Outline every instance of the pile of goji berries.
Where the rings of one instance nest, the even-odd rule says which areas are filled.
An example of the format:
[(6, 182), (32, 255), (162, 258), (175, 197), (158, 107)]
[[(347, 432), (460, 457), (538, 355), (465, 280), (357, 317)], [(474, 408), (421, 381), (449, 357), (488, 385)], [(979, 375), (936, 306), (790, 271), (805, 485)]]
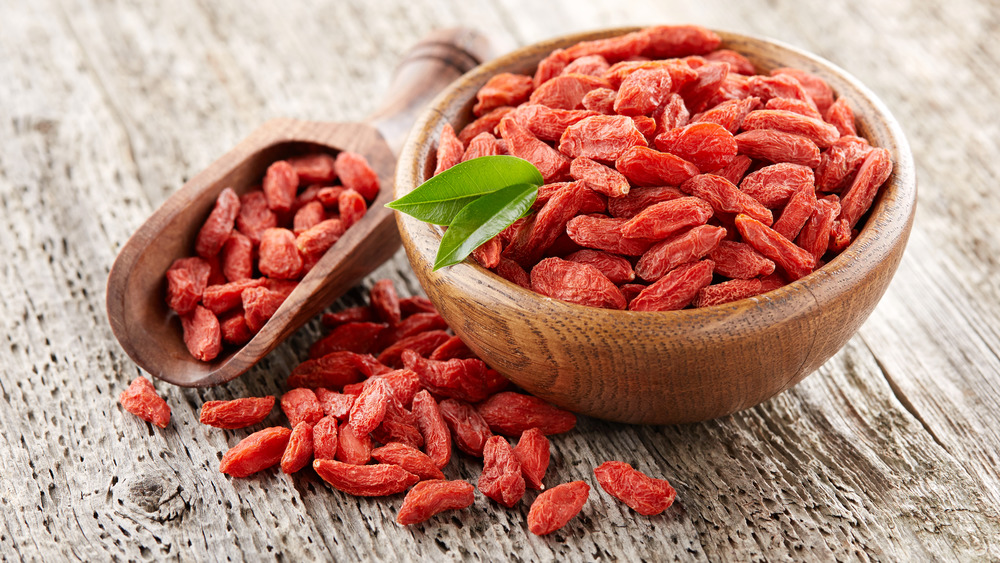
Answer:
[[(528, 530), (541, 536), (560, 528), (580, 511), (588, 498), (590, 486), (582, 480), (545, 488), (544, 481), (550, 455), (549, 435), (567, 432), (575, 427), (576, 416), (528, 394), (509, 389), (510, 383), (473, 354), (450, 329), (428, 300), (420, 297), (400, 299), (390, 280), (379, 281), (372, 287), (369, 305), (350, 308), (321, 317), (329, 333), (310, 347), (310, 358), (293, 369), (279, 403), (290, 425), (254, 431), (223, 455), (219, 470), (234, 477), (245, 477), (276, 465), (289, 475), (311, 465), (317, 474), (337, 490), (350, 495), (383, 496), (407, 492), (396, 520), (404, 525), (422, 522), (445, 510), (466, 508), (473, 504), (476, 490), (506, 508), (516, 506), (528, 489), (543, 490), (532, 503), (528, 516)], [(607, 492), (642, 514), (656, 514), (671, 506), (676, 493), (667, 481), (649, 477), (620, 462), (608, 462), (595, 469), (595, 478)], [(202, 424), (234, 430), (259, 424), (270, 415), (276, 400), (271, 396), (206, 402), (199, 413)], [(145, 378), (139, 377), (120, 398), (121, 404), (131, 412), (164, 428), (169, 420), (170, 409)], [(442, 471), (449, 463), (454, 449), (483, 460), (483, 470), (475, 486), (463, 480), (446, 480)], [(518, 438), (513, 447), (507, 438)]]
[(269, 166), (260, 184), (240, 196), (231, 188), (224, 189), (197, 236), (194, 256), (176, 260), (167, 271), (167, 305), (181, 317), (185, 343), (193, 357), (208, 362), (220, 354), (224, 345), (240, 346), (248, 342), (272, 316), (298, 283), (347, 229), (361, 218), (379, 192), (379, 179), (362, 155), (345, 151), (335, 157), (325, 153), (315, 153), (276, 161)]
[(586, 41), (553, 52), (540, 62), (534, 76), (504, 73), (492, 77), (479, 91), (473, 111), (477, 118), (456, 134), (449, 123), (442, 131), (437, 153), (437, 173), (461, 161), (485, 155), (509, 154), (532, 162), (545, 177), (532, 214), (522, 218), (472, 253), (480, 264), (512, 282), (551, 297), (590, 306), (647, 311), (709, 306), (758, 295), (807, 275), (844, 249), (893, 168), (889, 153), (857, 136), (852, 108), (822, 78), (795, 68), (780, 68), (759, 76), (751, 62), (739, 53), (721, 48), (717, 34), (697, 26), (657, 26), (609, 39)]

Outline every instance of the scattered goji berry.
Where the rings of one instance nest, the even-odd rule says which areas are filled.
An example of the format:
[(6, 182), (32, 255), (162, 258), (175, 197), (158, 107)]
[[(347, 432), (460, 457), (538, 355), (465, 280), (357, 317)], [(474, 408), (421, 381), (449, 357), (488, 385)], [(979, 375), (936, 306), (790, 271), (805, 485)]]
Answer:
[(608, 461), (593, 470), (598, 482), (604, 490), (630, 507), (638, 513), (649, 516), (659, 514), (671, 506), (676, 496), (676, 491), (666, 480), (653, 478), (635, 469), (629, 464), (618, 461)]
[(412, 412), (416, 420), (417, 426), (424, 439), (424, 450), (438, 468), (443, 468), (449, 463), (452, 449), (451, 433), (441, 413), (438, 404), (427, 390), (421, 390), (414, 397), (412, 403)]
[(423, 387), (438, 396), (454, 398), (469, 402), (479, 402), (488, 396), (485, 379), (487, 369), (484, 362), (478, 358), (452, 359), (445, 361), (428, 360), (413, 350), (407, 349), (402, 352), (401, 358), (405, 367), (416, 373)]
[(311, 358), (315, 359), (337, 351), (350, 351), (359, 354), (368, 354), (376, 350), (379, 335), (388, 328), (389, 324), (378, 322), (352, 322), (343, 324), (335, 328), (326, 336), (311, 345), (309, 354)]
[(282, 410), (285, 414), (292, 428), (300, 422), (305, 421), (315, 425), (324, 415), (323, 409), (314, 391), (307, 388), (294, 388), (282, 395), (280, 402)]
[(416, 475), (422, 480), (437, 479), (444, 479), (444, 475), (434, 462), (428, 455), (413, 447), (399, 442), (390, 442), (381, 447), (372, 450), (372, 458), (381, 463), (395, 464)]
[(324, 459), (318, 459), (313, 461), (313, 468), (322, 479), (339, 491), (355, 496), (388, 496), (403, 492), (418, 482), (420, 478), (397, 465), (389, 464), (355, 465), (334, 460)]
[(589, 496), (590, 487), (585, 481), (574, 481), (558, 485), (539, 494), (531, 505), (527, 519), (529, 528), (532, 533), (538, 535), (545, 535), (560, 529), (579, 513)]
[(307, 465), (313, 456), (314, 449), (313, 434), (313, 424), (305, 421), (301, 421), (296, 425), (293, 428), (280, 461), (280, 466), (283, 473), (290, 474), (297, 472)]
[(128, 388), (119, 395), (119, 401), (125, 410), (161, 428), (165, 428), (169, 422), (171, 410), (168, 404), (157, 394), (151, 382), (143, 376), (138, 376), (131, 383)]
[(195, 358), (206, 362), (215, 359), (222, 350), (222, 340), (221, 329), (218, 319), (215, 314), (201, 305), (197, 305), (190, 313), (181, 316), (183, 331), (183, 340), (189, 352)]
[(236, 429), (254, 425), (263, 421), (271, 412), (275, 403), (275, 396), (268, 396), (264, 397), (251, 397), (220, 401), (209, 401), (204, 403), (201, 408), (199, 418), (200, 423), (219, 428), (228, 429)]
[(486, 442), (483, 452), (483, 469), (476, 486), (484, 495), (505, 506), (512, 507), (520, 500), (524, 493), (526, 488), (520, 465), (510, 445), (503, 436), (491, 436)]
[(327, 415), (320, 419), (312, 428), (313, 452), (315, 459), (335, 459), (339, 446), (339, 440), (337, 418), (331, 415)]
[(367, 433), (363, 434), (356, 432), (353, 426), (349, 424), (345, 424), (338, 428), (338, 447), (335, 459), (348, 464), (361, 465), (367, 464), (371, 458), (372, 445), (371, 438)]
[(545, 486), (542, 482), (550, 461), (550, 442), (538, 428), (534, 427), (523, 431), (513, 451), (514, 455), (520, 465), (521, 471), (527, 486), (537, 490), (543, 490)]
[(438, 406), (442, 417), (446, 422), (451, 431), (451, 435), (454, 443), (462, 452), (478, 457), (482, 457), (485, 444), (492, 433), (488, 424), (471, 404), (450, 398), (440, 402)]
[(255, 432), (243, 439), (239, 443), (224, 454), (219, 465), (220, 472), (239, 478), (243, 478), (278, 464), (281, 460), (292, 433), (291, 429), (284, 427), (272, 427)]
[(474, 487), (469, 482), (458, 480), (451, 481), (439, 480), (428, 480), (419, 482), (406, 494), (397, 516), (397, 523), (401, 525), (409, 525), (423, 522), (444, 511), (467, 508), (474, 503)]
[(382, 421), (385, 416), (392, 391), (384, 381), (374, 380), (370, 385), (366, 385), (355, 401), (350, 411), (348, 424), (360, 435), (366, 435), (375, 429)]
[(501, 392), (493, 395), (478, 405), (476, 409), (492, 432), (516, 438), (528, 429), (535, 428), (547, 435), (563, 433), (573, 429), (576, 423), (576, 416), (571, 412), (559, 408), (531, 395), (513, 392)]

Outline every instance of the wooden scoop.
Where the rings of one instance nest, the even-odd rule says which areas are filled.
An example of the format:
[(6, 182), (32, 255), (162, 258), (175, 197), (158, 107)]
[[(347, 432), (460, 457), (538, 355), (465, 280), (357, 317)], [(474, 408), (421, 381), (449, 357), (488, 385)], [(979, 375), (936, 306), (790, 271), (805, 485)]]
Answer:
[[(397, 68), (385, 104), (363, 123), (329, 123), (279, 119), (269, 121), (183, 186), (156, 211), (125, 244), (112, 267), (107, 285), (107, 311), (112, 330), (124, 350), (138, 365), (157, 378), (181, 386), (196, 387), (218, 385), (244, 373), (291, 334), (394, 254), (401, 243), (391, 211), (383, 206), (392, 199), (396, 157), (415, 118), (441, 89), (487, 58), (488, 43), (483, 36), (469, 29), (449, 29), (432, 33), (413, 48)], [(344, 150), (362, 153), (379, 176), (381, 190), (364, 217), (350, 228), (304, 278), (279, 309), (249, 343), (208, 363), (193, 359), (183, 341), (180, 320), (165, 304), (165, 272), (175, 259), (193, 255), (195, 237), (223, 188), (231, 187), (239, 193), (249, 191), (273, 161), (317, 151), (334, 152)]]

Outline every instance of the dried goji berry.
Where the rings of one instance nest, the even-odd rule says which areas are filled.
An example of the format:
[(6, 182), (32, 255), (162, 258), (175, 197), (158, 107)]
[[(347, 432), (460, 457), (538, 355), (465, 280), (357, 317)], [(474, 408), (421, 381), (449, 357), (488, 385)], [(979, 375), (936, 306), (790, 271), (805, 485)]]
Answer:
[(813, 101), (799, 81), (787, 74), (779, 74), (772, 76), (755, 75), (748, 78), (750, 94), (760, 98), (765, 103), (775, 97), (800, 100), (814, 105)]
[(296, 426), (299, 422), (304, 421), (314, 424), (320, 420), (324, 415), (323, 410), (315, 394), (311, 389), (305, 388), (294, 388), (282, 395), (280, 402), (283, 411), (288, 419), (291, 426)]
[(459, 139), (450, 123), (445, 123), (440, 135), (436, 155), (436, 166), (434, 172), (434, 176), (461, 162), (465, 151), (465, 147)]
[(241, 204), (239, 213), (236, 219), (236, 226), (239, 231), (246, 236), (256, 245), (260, 244), (261, 234), (267, 229), (277, 227), (278, 223), (278, 217), (268, 206), (266, 197), (262, 191), (254, 190), (243, 195), (240, 200)]
[(190, 313), (181, 316), (183, 332), (183, 339), (188, 350), (194, 357), (202, 361), (210, 361), (216, 358), (222, 350), (221, 330), (218, 319), (214, 313), (202, 306), (198, 305)]
[(607, 206), (609, 214), (614, 217), (631, 218), (646, 208), (660, 202), (672, 200), (688, 196), (677, 188), (669, 186), (652, 186), (648, 187), (632, 187), (628, 194), (620, 198), (609, 199)]
[(339, 218), (342, 223), (345, 230), (349, 228), (359, 221), (364, 216), (367, 211), (367, 204), (361, 193), (349, 188), (341, 192), (338, 197), (338, 204)]
[(151, 382), (143, 376), (137, 376), (131, 383), (128, 388), (119, 395), (119, 401), (125, 410), (161, 428), (165, 428), (169, 422), (171, 410), (168, 404), (157, 394)]
[(472, 253), (473, 258), (482, 266), (489, 269), (495, 267), (499, 261), (503, 247), (502, 242), (499, 237), (495, 236), (479, 246)]
[(467, 346), (458, 336), (452, 336), (436, 348), (430, 355), (426, 356), (429, 360), (444, 361), (457, 358), (464, 359), (475, 357), (474, 353)]
[(629, 260), (621, 256), (602, 251), (589, 249), (582, 249), (566, 256), (566, 260), (590, 265), (596, 268), (612, 282), (617, 285), (635, 280), (635, 274)]
[(526, 101), (532, 92), (534, 86), (532, 77), (520, 74), (506, 73), (495, 74), (479, 89), (476, 96), (477, 102), (473, 109), (474, 115), (479, 116), (493, 109), (504, 106), (516, 106)]
[(565, 49), (565, 56), (571, 60), (592, 55), (599, 55), (610, 61), (622, 60), (637, 56), (649, 46), (650, 36), (642, 31), (637, 31), (617, 36), (601, 39), (581, 41)]
[(424, 439), (424, 451), (438, 468), (444, 468), (450, 460), (452, 445), (451, 433), (442, 415), (437, 403), (427, 390), (420, 390), (414, 397), (412, 403), (412, 412), (416, 420), (417, 426)]
[(354, 322), (343, 324), (333, 329), (330, 334), (312, 344), (309, 351), (310, 358), (315, 359), (337, 351), (350, 351), (359, 354), (367, 354), (376, 350), (379, 335), (388, 328), (388, 324), (377, 322)]
[(703, 55), (706, 60), (714, 62), (723, 62), (729, 65), (730, 72), (746, 75), (751, 75), (755, 74), (755, 68), (752, 62), (740, 53), (730, 49), (718, 49)]
[(302, 258), (296, 246), (296, 238), (292, 231), (282, 228), (272, 228), (264, 231), (261, 235), (261, 240), (259, 250), (258, 267), (261, 273), (270, 278), (285, 280), (295, 279), (301, 274), (303, 263)]
[(683, 87), (679, 91), (690, 111), (696, 113), (700, 112), (707, 108), (720, 86), (725, 80), (729, 72), (729, 65), (721, 62), (709, 62), (702, 60), (706, 63), (695, 69), (697, 76), (694, 80)]
[(626, 238), (622, 235), (622, 230), (629, 219), (590, 215), (580, 215), (570, 220), (566, 226), (566, 232), (571, 239), (581, 246), (627, 256), (638, 256), (644, 253), (655, 241), (650, 239)]
[(316, 195), (316, 199), (321, 202), (325, 209), (332, 211), (336, 209), (339, 213), (339, 200), (340, 194), (346, 189), (342, 186), (328, 186), (320, 189)]
[(573, 110), (581, 106), (581, 102), (586, 93), (594, 89), (608, 87), (608, 82), (601, 77), (574, 74), (556, 76), (537, 87), (531, 94), (529, 100), (530, 104), (538, 104), (557, 109)]
[(737, 154), (737, 146), (734, 136), (724, 127), (716, 123), (702, 122), (695, 122), (679, 128), (669, 130), (659, 134), (655, 140), (656, 147), (661, 151), (675, 155), (693, 164), (701, 171), (707, 171), (723, 167), (729, 163)]
[(202, 305), (217, 315), (219, 315), (242, 305), (242, 293), (245, 289), (264, 285), (265, 281), (263, 278), (258, 278), (232, 282), (220, 285), (211, 285), (207, 286), (202, 294)]
[(195, 250), (198, 255), (204, 258), (208, 258), (218, 254), (233, 230), (236, 218), (240, 211), (240, 200), (232, 188), (225, 188), (218, 197), (214, 206), (207, 219), (199, 231), (196, 239)]
[(687, 125), (690, 118), (690, 114), (686, 106), (682, 97), (676, 93), (672, 93), (667, 99), (652, 115), (656, 125), (656, 132), (662, 132)]
[(752, 111), (758, 109), (761, 105), (760, 99), (755, 97), (731, 100), (716, 105), (692, 118), (692, 122), (701, 123), (716, 123), (734, 134), (738, 132), (745, 116)]
[(526, 289), (530, 289), (530, 279), (528, 273), (514, 260), (501, 256), (500, 260), (495, 268), (495, 272), (501, 277), (508, 281)]
[(401, 493), (418, 482), (419, 478), (415, 475), (396, 465), (390, 464), (355, 465), (327, 459), (318, 459), (313, 462), (313, 468), (322, 479), (339, 491), (356, 496), (386, 496)]
[(339, 445), (339, 440), (337, 418), (328, 414), (318, 421), (312, 429), (313, 451), (314, 459), (335, 459)]
[(411, 296), (413, 297), (401, 298), (399, 302), (400, 310), (403, 317), (422, 312), (431, 312), (436, 313), (437, 311), (433, 304), (428, 298), (421, 296)]
[(373, 380), (370, 385), (365, 385), (351, 409), (348, 424), (360, 435), (368, 434), (380, 424), (385, 415), (392, 392), (385, 382), (378, 380)]
[(251, 279), (253, 272), (253, 244), (250, 239), (238, 231), (233, 230), (221, 249), (221, 264), (225, 278), (230, 282)]
[(324, 313), (321, 317), (321, 321), (324, 326), (329, 329), (351, 322), (370, 322), (375, 320), (375, 312), (370, 306), (364, 305), (359, 306), (349, 307), (336, 312)]
[(608, 461), (593, 470), (598, 482), (605, 491), (626, 504), (638, 513), (649, 516), (659, 514), (671, 506), (676, 496), (676, 491), (666, 480), (653, 478), (635, 469), (629, 464), (618, 461)]
[(333, 352), (301, 363), (294, 368), (287, 381), (288, 386), (292, 388), (302, 387), (311, 388), (323, 387), (328, 388), (339, 388), (349, 384), (358, 382), (366, 376), (371, 376), (371, 369), (365, 369), (367, 365), (377, 363), (374, 357), (361, 355), (354, 352), (341, 350)]
[(583, 182), (588, 188), (613, 198), (620, 198), (629, 192), (630, 186), (627, 178), (618, 171), (586, 157), (572, 159), (570, 170), (570, 175), (574, 178)]
[(794, 240), (805, 223), (813, 213), (817, 205), (816, 193), (812, 188), (806, 187), (793, 194), (784, 208), (781, 215), (774, 223), (772, 228), (787, 239)]
[(625, 149), (615, 163), (615, 168), (638, 186), (647, 186), (678, 185), (699, 173), (698, 167), (682, 158), (675, 155), (654, 150), (643, 145)]
[(633, 120), (626, 116), (612, 115), (596, 115), (584, 119), (566, 128), (559, 141), (559, 152), (574, 158), (585, 157), (605, 161), (615, 161), (625, 153), (629, 148), (637, 146), (645, 147), (648, 143), (636, 126)]
[(652, 113), (663, 104), (671, 93), (672, 80), (669, 71), (661, 66), (652, 68), (640, 68), (629, 74), (620, 84), (613, 108), (616, 113), (629, 116), (648, 115)]
[(614, 309), (624, 309), (626, 304), (623, 296), (617, 286), (598, 269), (588, 264), (569, 261), (556, 257), (551, 257), (538, 262), (531, 270), (530, 277), (532, 290), (552, 298), (582, 305)]
[(191, 312), (197, 306), (208, 283), (211, 267), (205, 259), (198, 257), (190, 257), (175, 260), (165, 274), (167, 281), (167, 290), (166, 301), (168, 306), (179, 314), (184, 315)]
[(514, 260), (523, 265), (534, 264), (565, 231), (567, 222), (578, 212), (589, 190), (580, 182), (575, 182), (555, 192), (544, 205), (524, 227), (518, 234), (517, 238), (504, 250), (503, 255)]
[(717, 48), (721, 42), (721, 38), (714, 32), (703, 27), (695, 25), (659, 25), (646, 28), (641, 32), (649, 37), (649, 43), (642, 54), (652, 58), (670, 58), (704, 54), (709, 53)]
[(662, 311), (682, 309), (692, 301), (700, 289), (711, 283), (714, 264), (711, 260), (702, 260), (694, 263), (684, 264), (667, 273), (655, 282), (644, 289), (629, 303), (629, 309), (635, 311)]
[(746, 243), (722, 240), (707, 256), (715, 263), (714, 272), (719, 275), (736, 279), (747, 279), (770, 274), (774, 272), (775, 266), (774, 262), (763, 256)]
[(335, 159), (335, 169), (344, 187), (348, 190), (352, 189), (357, 192), (367, 201), (373, 201), (379, 192), (380, 186), (378, 176), (368, 163), (366, 158), (360, 154), (342, 150)]
[(522, 433), (517, 444), (513, 449), (514, 455), (520, 465), (521, 471), (527, 486), (537, 490), (544, 489), (543, 479), (550, 461), (550, 442), (538, 428), (530, 428)]
[(468, 145), (473, 138), (484, 132), (493, 134), (503, 117), (515, 109), (512, 107), (500, 107), (492, 110), (465, 126), (458, 134), (458, 138), (464, 145)]
[(820, 163), (820, 151), (814, 142), (801, 136), (772, 129), (757, 129), (740, 133), (735, 138), (738, 145), (739, 153), (757, 159), (778, 163), (786, 162), (814, 168)]
[(332, 218), (323, 221), (311, 227), (297, 236), (295, 242), (296, 247), (303, 258), (304, 269), (309, 269), (325, 254), (328, 249), (334, 245), (345, 232), (346, 226), (340, 218)]
[(454, 444), (463, 452), (478, 457), (482, 457), (485, 444), (487, 440), (492, 434), (488, 424), (472, 405), (463, 401), (449, 398), (440, 402), (438, 406), (442, 417), (446, 422), (450, 430)]
[(505, 506), (512, 507), (520, 500), (524, 493), (526, 488), (520, 465), (516, 458), (510, 445), (503, 436), (491, 436), (486, 442), (483, 452), (483, 469), (476, 485), (484, 495)]
[(562, 70), (560, 74), (580, 74), (594, 76), (600, 76), (604, 74), (610, 66), (607, 59), (603, 56), (599, 54), (593, 54), (577, 57)]
[(287, 161), (296, 172), (300, 183), (327, 183), (332, 182), (337, 178), (334, 163), (334, 157), (325, 153), (313, 153), (306, 155), (288, 158)]
[(815, 106), (806, 101), (787, 98), (771, 98), (764, 106), (765, 109), (774, 110), (782, 110), (797, 113), (809, 117), (821, 120), (824, 119)]
[(376, 314), (382, 321), (391, 325), (395, 325), (399, 323), (402, 316), (399, 303), (399, 298), (392, 280), (388, 279), (384, 279), (376, 282), (371, 288), (369, 297), (370, 305), (374, 310)]
[(706, 201), (698, 197), (687, 196), (658, 203), (649, 206), (627, 221), (623, 226), (621, 232), (624, 237), (636, 239), (642, 239), (661, 240), (690, 227), (705, 224), (713, 213), (712, 206)]
[(300, 207), (295, 213), (293, 219), (293, 232), (298, 235), (326, 219), (326, 212), (322, 203), (318, 201), (312, 201)]
[(763, 293), (763, 284), (759, 278), (751, 278), (749, 279), (734, 279), (709, 285), (699, 290), (692, 304), (696, 308), (726, 303), (750, 297)]
[(808, 252), (797, 246), (791, 241), (764, 224), (748, 216), (740, 214), (736, 218), (736, 225), (744, 240), (760, 253), (774, 262), (783, 269), (792, 281), (796, 280), (812, 272), (815, 266), (815, 258)]
[(837, 221), (843, 221), (849, 229), (854, 227), (873, 202), (879, 188), (890, 176), (893, 166), (889, 152), (882, 148), (874, 148), (869, 152), (860, 166), (852, 184), (840, 197), (841, 211)]
[(372, 458), (381, 463), (395, 464), (416, 475), (422, 480), (437, 479), (444, 479), (444, 475), (434, 462), (428, 455), (413, 447), (399, 442), (390, 442), (381, 447), (372, 450)]
[(353, 395), (335, 392), (325, 388), (321, 387), (315, 389), (316, 396), (321, 405), (326, 416), (331, 416), (343, 422), (348, 418), (350, 410), (357, 396)]
[(796, 244), (811, 254), (818, 263), (827, 250), (830, 239), (830, 232), (834, 221), (840, 212), (839, 198), (833, 194), (819, 199), (815, 210), (800, 232)]
[(478, 358), (458, 359), (453, 359), (445, 361), (437, 361), (426, 359), (413, 350), (403, 350), (401, 357), (406, 368), (415, 371), (423, 387), (438, 396), (450, 397), (470, 402), (478, 402), (487, 397), (485, 378), (487, 368), (484, 362)]
[(229, 344), (240, 346), (248, 342), (252, 339), (253, 335), (247, 325), (243, 310), (236, 310), (219, 317), (220, 330), (223, 342)]
[(483, 132), (478, 135), (469, 141), (469, 143), (462, 156), (462, 162), (476, 158), (501, 154), (500, 148), (495, 137), (489, 132)]
[(545, 535), (555, 531), (566, 525), (568, 521), (578, 514), (589, 497), (590, 486), (584, 481), (574, 481), (558, 485), (539, 494), (531, 505), (527, 519), (529, 528), (532, 533), (538, 535)]
[(451, 481), (439, 480), (420, 481), (406, 494), (397, 516), (397, 523), (401, 525), (409, 525), (423, 522), (444, 511), (466, 508), (474, 503), (474, 487), (469, 482), (458, 480)]
[(824, 115), (826, 121), (836, 127), (842, 136), (848, 135), (853, 136), (857, 136), (854, 113), (847, 101), (846, 98), (840, 97), (829, 107)]
[(571, 412), (561, 409), (534, 396), (513, 392), (502, 392), (493, 395), (477, 406), (477, 410), (493, 432), (513, 437), (520, 436), (526, 429), (535, 428), (547, 435), (568, 432), (576, 425), (576, 416)]
[(700, 225), (666, 239), (654, 245), (640, 258), (635, 267), (635, 273), (644, 280), (652, 282), (658, 279), (681, 264), (694, 262), (704, 257), (716, 247), (726, 234), (725, 228), (708, 225)]
[[(431, 330), (409, 336), (395, 342), (383, 350), (378, 357), (378, 362), (391, 367), (400, 367), (402, 363), (401, 356), (404, 350), (411, 350), (422, 356), (428, 356), (452, 336), (443, 330)], [(426, 315), (437, 315), (431, 312)]]
[(338, 430), (338, 447), (336, 455), (336, 460), (349, 464), (360, 465), (366, 464), (371, 460), (372, 443), (369, 434), (360, 434), (349, 424), (344, 424)]
[(716, 213), (727, 213), (731, 214), (740, 213), (746, 214), (767, 225), (773, 224), (773, 217), (771, 211), (754, 198), (746, 194), (729, 181), (722, 177), (709, 174), (703, 174), (693, 177), (680, 186), (681, 190), (709, 202)]
[(802, 189), (812, 189), (814, 185), (814, 175), (812, 169), (801, 165), (785, 163), (781, 163), (763, 167), (745, 176), (740, 183), (740, 191), (752, 197), (768, 208), (775, 208), (784, 206), (793, 194)]
[(815, 170), (815, 184), (817, 190), (827, 192), (839, 192), (850, 185), (858, 169), (872, 148), (864, 138), (848, 135), (840, 137), (828, 150), (823, 152), (820, 163)]
[(219, 468), (220, 472), (239, 478), (243, 478), (273, 466), (279, 464), (288, 443), (292, 430), (285, 427), (271, 427), (253, 433), (242, 440), (223, 455)]
[(252, 333), (258, 332), (275, 313), (286, 298), (281, 292), (269, 289), (265, 287), (253, 287), (245, 289), (241, 295), (246, 323)]
[(819, 112), (824, 112), (834, 103), (834, 97), (832, 89), (826, 81), (815, 75), (796, 68), (782, 67), (771, 71), (771, 76), (780, 75), (787, 75), (793, 78), (800, 83)]
[(588, 92), (581, 101), (581, 104), (585, 109), (598, 114), (612, 114), (614, 111), (614, 103), (617, 96), (617, 91), (609, 88), (598, 88)]
[(297, 472), (307, 465), (312, 458), (314, 449), (313, 438), (313, 425), (307, 421), (302, 421), (293, 427), (280, 461), (280, 466), (283, 473), (290, 474)]
[(273, 409), (275, 401), (275, 396), (267, 396), (263, 397), (250, 397), (221, 401), (208, 401), (203, 404), (200, 411), (199, 422), (214, 427), (226, 429), (235, 429), (242, 428), (260, 423), (268, 416)]
[(500, 134), (507, 144), (507, 148), (511, 155), (527, 160), (537, 167), (546, 182), (562, 180), (568, 173), (570, 160), (550, 146), (536, 137), (528, 130), (511, 117), (505, 117), (498, 126)]
[(741, 128), (745, 131), (760, 129), (770, 129), (798, 135), (811, 140), (821, 149), (826, 148), (833, 144), (840, 136), (837, 128), (819, 119), (784, 110), (760, 109), (748, 113), (742, 121)]
[(299, 179), (296, 171), (287, 161), (279, 160), (269, 166), (265, 174), (262, 185), (263, 191), (269, 208), (276, 212), (287, 212), (291, 209), (295, 199), (299, 183)]

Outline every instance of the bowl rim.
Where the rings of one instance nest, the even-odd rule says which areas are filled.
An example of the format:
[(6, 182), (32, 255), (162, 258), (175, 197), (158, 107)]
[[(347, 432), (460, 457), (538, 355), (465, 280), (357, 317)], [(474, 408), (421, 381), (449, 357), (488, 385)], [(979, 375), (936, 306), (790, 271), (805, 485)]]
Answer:
[[(861, 278), (873, 273), (892, 250), (894, 240), (908, 238), (915, 212), (916, 186), (913, 158), (903, 130), (886, 105), (862, 82), (839, 66), (819, 56), (778, 40), (753, 35), (713, 29), (723, 39), (719, 47), (739, 50), (739, 44), (750, 42), (764, 43), (808, 62), (810, 68), (802, 69), (818, 74), (829, 82), (831, 76), (853, 89), (851, 93), (837, 92), (838, 96), (848, 94), (855, 111), (862, 100), (879, 118), (889, 144), (872, 144), (889, 150), (894, 164), (892, 172), (865, 216), (864, 223), (851, 243), (829, 262), (803, 277), (760, 295), (707, 307), (665, 311), (640, 311), (607, 309), (576, 304), (545, 296), (511, 282), (469, 259), (433, 274), (483, 277), (512, 295), (513, 306), (518, 306), (517, 297), (545, 300), (547, 306), (566, 314), (607, 316), (607, 321), (640, 316), (661, 322), (702, 323), (716, 324), (720, 319), (775, 306), (791, 307), (786, 312), (793, 315), (800, 308), (797, 297), (807, 293), (814, 306), (821, 306), (814, 292), (830, 289), (835, 292), (844, 291), (835, 287), (843, 277)], [(530, 54), (544, 56), (552, 51), (578, 42), (617, 36), (643, 29), (649, 26), (632, 26), (594, 30), (553, 37), (515, 50), (478, 66), (456, 80), (432, 101), (416, 121), (401, 151), (397, 167), (394, 195), (397, 199), (420, 184), (409, 181), (422, 177), (424, 160), (439, 136), (441, 127), (455, 118), (443, 110), (463, 91), (475, 92), (491, 76), (515, 64), (524, 65), (524, 58)], [(400, 213), (396, 213), (400, 233), (406, 239), (413, 233), (440, 236), (440, 229)], [(867, 128), (874, 124), (855, 116)], [(864, 134), (859, 130), (858, 135), (868, 139), (872, 132)], [(903, 229), (889, 229), (901, 223)], [(474, 98), (464, 101), (467, 107)]]

